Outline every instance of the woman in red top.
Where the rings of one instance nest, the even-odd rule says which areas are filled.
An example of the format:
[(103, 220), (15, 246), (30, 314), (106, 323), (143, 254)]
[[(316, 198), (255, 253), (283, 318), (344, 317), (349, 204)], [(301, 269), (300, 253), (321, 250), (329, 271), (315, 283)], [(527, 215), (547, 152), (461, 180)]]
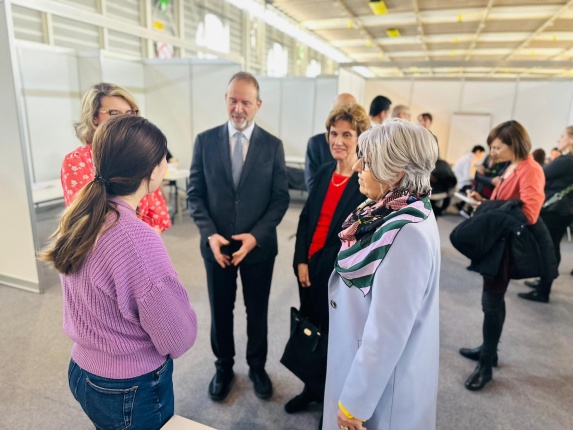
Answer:
[[(331, 154), (335, 160), (322, 166), (317, 172), (314, 184), (300, 216), (297, 230), (294, 259), (294, 270), (298, 280), (301, 303), (301, 313), (324, 332), (328, 332), (328, 280), (333, 270), (335, 259), (340, 247), (339, 233), (345, 219), (365, 198), (359, 190), (357, 173), (353, 172), (353, 165), (358, 161), (357, 152), (358, 136), (370, 128), (370, 121), (366, 112), (361, 106), (344, 104), (336, 107), (331, 111), (325, 124), (327, 132), (324, 144), (329, 145)], [(305, 409), (311, 401), (322, 401), (324, 393), (324, 385), (314, 391), (306, 385), (302, 393), (290, 400), (285, 406), (286, 412), (291, 413)]]
[[(521, 124), (515, 121), (508, 121), (494, 128), (489, 134), (487, 143), (490, 147), (492, 157), (499, 162), (510, 161), (509, 165), (502, 176), (502, 181), (494, 190), (491, 198), (497, 200), (510, 200), (517, 199), (523, 201), (522, 211), (530, 224), (535, 224), (538, 219), (545, 196), (544, 192), (545, 178), (541, 167), (529, 153), (531, 149), (531, 142), (528, 134)], [(460, 354), (465, 357), (479, 361), (477, 366), (465, 383), (466, 388), (473, 391), (481, 390), (492, 378), (492, 368), (498, 365), (497, 349), (505, 318), (505, 304), (504, 297), (510, 280), (509, 276), (510, 258), (507, 248), (498, 275), (494, 278), (483, 276), (482, 309), (484, 313), (483, 334), (483, 344), (476, 348), (460, 348)], [(480, 194), (474, 191), (469, 196), (480, 202), (485, 200)]]
[[(84, 144), (66, 156), (61, 169), (61, 179), (65, 203), (68, 207), (74, 200), (78, 192), (87, 184), (93, 180), (94, 176), (91, 142), (97, 126), (113, 116), (120, 115), (138, 115), (140, 110), (130, 94), (123, 88), (117, 85), (106, 83), (100, 83), (91, 87), (82, 98), (81, 118), (79, 122), (75, 123), (76, 135)], [(171, 227), (171, 222), (166, 204), (160, 189), (144, 196), (139, 203), (139, 215), (141, 219), (152, 227), (159, 233)]]

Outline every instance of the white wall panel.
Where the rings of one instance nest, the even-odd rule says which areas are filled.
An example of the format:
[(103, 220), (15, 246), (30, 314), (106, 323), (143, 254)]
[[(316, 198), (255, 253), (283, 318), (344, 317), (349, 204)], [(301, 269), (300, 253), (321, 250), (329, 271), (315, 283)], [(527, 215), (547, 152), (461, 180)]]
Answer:
[(336, 77), (318, 77), (313, 80), (315, 84), (316, 88), (315, 92), (313, 129), (311, 134), (313, 135), (325, 131), (325, 122), (332, 107), (332, 103), (338, 92), (338, 81)]
[(462, 93), (461, 112), (472, 113), (487, 113), (492, 115), (492, 127), (511, 119), (514, 101), (515, 97), (516, 85), (515, 81), (505, 82), (470, 81), (464, 83)]
[(530, 135), (532, 142), (532, 149), (542, 148), (548, 151), (554, 146), (562, 131), (567, 126), (573, 93), (573, 81), (526, 81), (519, 83), (516, 102), (515, 117), (514, 119), (522, 123)]
[(160, 128), (168, 139), (168, 147), (174, 156), (179, 159), (181, 168), (189, 168), (191, 160), (191, 148), (193, 136), (192, 131), (190, 65), (186, 62), (170, 63), (152, 62), (145, 64), (146, 100), (146, 117)]
[(280, 78), (261, 77), (257, 77), (260, 88), (260, 97), (263, 102), (255, 120), (257, 124), (275, 136), (280, 137), (281, 135), (281, 119), (282, 115), (281, 110), (282, 105), (281, 101), (282, 97), (282, 86)]
[[(102, 55), (101, 60), (101, 69), (102, 73), (100, 81), (116, 84), (122, 86), (131, 93), (140, 108), (142, 115), (146, 116), (145, 95), (145, 76), (143, 63), (139, 61), (128, 61), (116, 58), (112, 58)], [(93, 81), (92, 85), (97, 83)]]
[(415, 81), (412, 90), (412, 101), (410, 107), (414, 118), (422, 112), (430, 112), (433, 116), (433, 122), (431, 130), (438, 138), (440, 149), (440, 156), (444, 158), (447, 151), (447, 144), (449, 137), (450, 120), (453, 113), (460, 110), (460, 99), (462, 84), (461, 82), (439, 81)]
[(289, 156), (304, 157), (306, 152), (306, 148), (309, 137), (313, 135), (313, 115), (314, 111), (312, 102), (315, 97), (315, 84), (313, 79), (305, 78), (284, 78), (282, 81), (283, 91), (282, 89), (281, 128), (281, 137), (283, 141), (285, 149), (285, 153)]
[(77, 60), (74, 52), (40, 45), (19, 44), (19, 52), (24, 98), (27, 114), (27, 118), (33, 168), (33, 181), (38, 182), (59, 178), (61, 165), (65, 155), (79, 145), (73, 126), (74, 121), (78, 118), (80, 109), (79, 100), (79, 85)]
[(349, 93), (353, 95), (359, 101), (365, 99), (365, 94), (366, 80), (360, 76), (356, 74), (345, 69), (339, 69), (338, 93)]

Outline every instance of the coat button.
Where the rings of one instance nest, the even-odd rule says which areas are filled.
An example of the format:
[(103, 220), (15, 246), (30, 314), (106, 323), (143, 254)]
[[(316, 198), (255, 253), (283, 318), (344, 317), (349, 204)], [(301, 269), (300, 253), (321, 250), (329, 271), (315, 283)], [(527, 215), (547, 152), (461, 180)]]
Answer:
[(330, 303), (331, 307), (335, 309), (336, 309), (337, 306), (335, 301), (333, 300), (331, 300)]

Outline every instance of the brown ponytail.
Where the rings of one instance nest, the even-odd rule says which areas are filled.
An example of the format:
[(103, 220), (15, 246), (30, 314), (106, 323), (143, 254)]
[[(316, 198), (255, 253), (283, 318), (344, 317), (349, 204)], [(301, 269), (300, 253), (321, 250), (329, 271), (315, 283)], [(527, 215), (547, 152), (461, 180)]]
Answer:
[[(135, 193), (143, 181), (149, 180), (154, 169), (166, 157), (167, 145), (166, 138), (159, 129), (145, 118), (125, 115), (109, 119), (100, 125), (95, 133), (92, 145), (94, 167), (96, 174), (95, 179), (83, 188), (73, 203), (62, 216), (58, 229), (51, 237), (51, 241), (41, 253), (39, 258), (52, 264), (61, 274), (71, 274), (78, 271), (96, 243), (99, 236), (116, 222), (119, 217), (115, 204), (109, 197), (118, 196), (127, 196)], [(108, 215), (113, 213), (113, 219)]]

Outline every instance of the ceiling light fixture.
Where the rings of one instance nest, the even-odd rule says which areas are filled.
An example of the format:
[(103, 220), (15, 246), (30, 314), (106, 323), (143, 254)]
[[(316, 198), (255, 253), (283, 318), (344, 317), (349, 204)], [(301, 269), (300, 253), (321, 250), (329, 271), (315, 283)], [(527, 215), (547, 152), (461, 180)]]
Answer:
[(388, 13), (388, 10), (386, 6), (384, 1), (380, 0), (370, 0), (369, 5), (369, 6), (375, 15), (383, 15)]
[(399, 29), (393, 28), (392, 29), (388, 29), (386, 32), (388, 36), (388, 37), (393, 38), (397, 38), (401, 36)]

